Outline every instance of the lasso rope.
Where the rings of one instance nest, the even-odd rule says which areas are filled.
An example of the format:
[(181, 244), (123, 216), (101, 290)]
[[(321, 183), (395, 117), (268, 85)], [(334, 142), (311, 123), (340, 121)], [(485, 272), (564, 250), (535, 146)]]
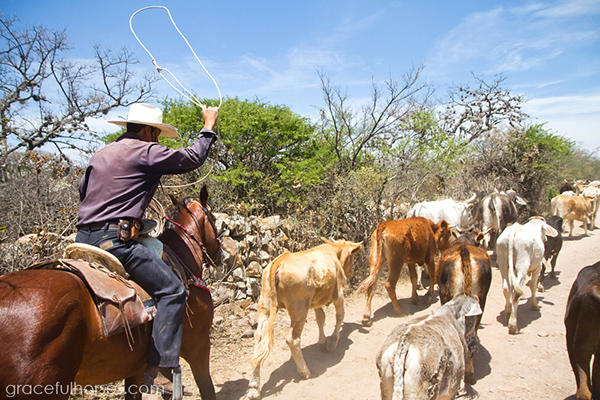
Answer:
[[(130, 28), (135, 38), (149, 55), (151, 58), (152, 62), (156, 69), (164, 80), (179, 93), (186, 98), (203, 109), (207, 107), (198, 100), (196, 96), (184, 87), (177, 79), (172, 72), (165, 68), (159, 66), (151, 52), (145, 47), (136, 34), (133, 28), (132, 23), (133, 17), (140, 12), (150, 9), (163, 9), (167, 12), (174, 27), (186, 43), (196, 59), (213, 82), (219, 94), (219, 106), (216, 108), (220, 108), (222, 104), (222, 94), (216, 81), (208, 71), (196, 54), (194, 50), (186, 38), (176, 25), (168, 8), (161, 6), (148, 6), (140, 9), (131, 15), (129, 22)], [(163, 73), (163, 71), (168, 72), (171, 76), (187, 94), (186, 94), (173, 85)]]
[[(205, 110), (207, 107), (192, 93), (182, 84), (179, 81), (172, 72), (165, 68), (159, 66), (151, 52), (143, 44), (134, 31), (132, 23), (133, 17), (140, 12), (151, 9), (164, 9), (167, 13), (173, 25), (185, 42), (198, 62), (213, 82), (219, 94), (219, 104), (217, 108), (220, 109), (222, 105), (222, 94), (216, 81), (203, 64), (186, 38), (176, 25), (168, 8), (163, 6), (148, 6), (138, 10), (131, 15), (129, 22), (130, 30), (143, 49), (148, 53), (157, 71), (166, 82), (181, 95), (194, 104)], [(211, 167), (204, 177), (194, 182), (188, 184), (172, 186), (163, 186), (163, 188), (180, 188), (195, 185), (205, 180), (212, 171), (215, 165), (218, 161), (218, 155), (220, 148), (220, 134), (218, 124), (217, 125), (217, 135), (218, 147), (215, 162)], [(182, 90), (176, 87), (163, 73), (163, 71), (169, 73)]]

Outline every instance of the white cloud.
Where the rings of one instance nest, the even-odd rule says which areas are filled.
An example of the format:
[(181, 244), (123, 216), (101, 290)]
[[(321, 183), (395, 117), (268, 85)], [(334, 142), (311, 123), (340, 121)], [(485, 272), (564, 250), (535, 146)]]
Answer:
[[(520, 8), (511, 8), (497, 7), (488, 11), (472, 13), (466, 17), (455, 27), (438, 40), (428, 58), (428, 73), (432, 75), (447, 75), (456, 70), (474, 71), (492, 74), (510, 72), (531, 71), (563, 56), (575, 47), (582, 48), (596, 45), (600, 35), (597, 28), (590, 27), (589, 18), (600, 12), (600, 0), (590, 1), (545, 2), (531, 3)], [(575, 17), (588, 18), (588, 24), (579, 24)]]
[(573, 17), (586, 16), (592, 14), (600, 14), (600, 0), (567, 0), (557, 2), (546, 7), (541, 5), (540, 5), (538, 9), (534, 10), (534, 15), (545, 18), (556, 18)]
[(593, 94), (589, 95), (573, 95), (531, 99), (524, 104), (524, 111), (536, 118), (538, 123), (546, 123), (545, 127), (549, 129), (555, 133), (573, 140), (583, 146), (588, 150), (595, 150), (596, 154), (600, 156), (600, 94)]

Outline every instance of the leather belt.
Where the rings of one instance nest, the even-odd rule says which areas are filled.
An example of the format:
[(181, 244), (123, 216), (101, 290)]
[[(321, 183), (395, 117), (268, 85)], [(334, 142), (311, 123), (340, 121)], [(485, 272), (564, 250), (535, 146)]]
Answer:
[(118, 220), (112, 220), (110, 221), (100, 222), (96, 222), (80, 226), (79, 229), (82, 230), (92, 231), (105, 230), (117, 230), (118, 228)]

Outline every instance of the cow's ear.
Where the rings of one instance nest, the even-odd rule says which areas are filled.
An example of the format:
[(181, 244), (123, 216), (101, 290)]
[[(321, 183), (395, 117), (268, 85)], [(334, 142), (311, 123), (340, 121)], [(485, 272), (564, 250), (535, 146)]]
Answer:
[(555, 237), (559, 235), (558, 231), (556, 229), (549, 225), (545, 223), (544, 224), (544, 231), (547, 236)]
[(362, 241), (358, 243), (355, 243), (353, 247), (352, 246), (351, 254), (355, 254), (356, 253), (360, 250), (361, 250), (362, 246)]
[(330, 244), (334, 244), (333, 241), (324, 237), (321, 237), (321, 238), (324, 242), (325, 243)]
[(481, 232), (476, 236), (475, 242), (476, 240), (476, 243), (480, 243), (484, 240), (485, 236), (485, 233)]

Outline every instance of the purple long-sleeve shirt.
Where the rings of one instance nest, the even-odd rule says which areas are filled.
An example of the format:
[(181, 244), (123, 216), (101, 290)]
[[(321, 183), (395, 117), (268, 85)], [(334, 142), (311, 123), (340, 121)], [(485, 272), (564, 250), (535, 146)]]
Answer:
[(114, 142), (102, 148), (92, 157), (79, 186), (81, 204), (79, 210), (77, 226), (123, 218), (141, 218), (158, 187), (161, 175), (186, 173), (200, 167), (204, 162), (212, 145), (216, 140), (216, 135), (208, 129), (202, 129), (196, 141), (189, 148), (174, 149), (154, 143), (142, 141), (136, 134), (126, 133)]

